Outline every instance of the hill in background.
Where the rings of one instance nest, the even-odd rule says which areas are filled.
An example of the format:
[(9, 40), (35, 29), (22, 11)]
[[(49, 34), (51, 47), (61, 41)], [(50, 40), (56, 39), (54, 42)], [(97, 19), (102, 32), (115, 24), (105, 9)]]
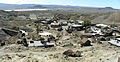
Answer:
[(33, 4), (8, 4), (0, 3), (0, 9), (11, 9), (24, 8), (52, 8), (56, 7), (65, 8), (81, 8), (94, 9), (99, 9), (99, 10), (103, 9), (114, 10), (114, 8), (110, 7), (101, 8), (93, 7), (87, 7), (81, 6), (77, 6), (63, 5), (47, 5)]

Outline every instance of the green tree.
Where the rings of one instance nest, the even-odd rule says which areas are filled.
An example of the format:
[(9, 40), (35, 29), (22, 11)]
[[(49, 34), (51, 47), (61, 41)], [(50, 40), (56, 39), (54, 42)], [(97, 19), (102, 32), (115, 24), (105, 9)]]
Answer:
[(116, 24), (112, 24), (111, 27), (117, 27), (117, 25)]
[(86, 27), (90, 27), (91, 26), (91, 22), (89, 21), (85, 21), (81, 24)]

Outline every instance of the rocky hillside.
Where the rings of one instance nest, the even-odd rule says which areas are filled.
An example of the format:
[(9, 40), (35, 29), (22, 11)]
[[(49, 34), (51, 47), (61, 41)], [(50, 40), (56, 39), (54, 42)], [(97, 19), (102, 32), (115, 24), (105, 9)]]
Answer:
[(116, 24), (120, 24), (120, 11), (118, 11), (111, 13), (102, 15), (97, 17), (91, 21), (94, 23), (104, 23), (111, 24), (115, 23)]

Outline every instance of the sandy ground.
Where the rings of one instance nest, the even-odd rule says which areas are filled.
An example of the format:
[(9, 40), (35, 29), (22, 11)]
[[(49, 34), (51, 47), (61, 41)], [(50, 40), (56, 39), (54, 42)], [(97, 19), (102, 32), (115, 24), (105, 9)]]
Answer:
[[(17, 45), (15, 44), (2, 47), (1, 46), (0, 53), (0, 62), (117, 62), (118, 60), (119, 55), (120, 57), (120, 48), (109, 44), (107, 43), (100, 44), (94, 43), (93, 46), (85, 47), (81, 47), (77, 45), (71, 46), (64, 46), (66, 47), (58, 46), (48, 48), (40, 47), (26, 47), (19, 45)], [(82, 57), (67, 57), (62, 53), (67, 50), (70, 49), (74, 51), (78, 51), (77, 50), (82, 52)]]

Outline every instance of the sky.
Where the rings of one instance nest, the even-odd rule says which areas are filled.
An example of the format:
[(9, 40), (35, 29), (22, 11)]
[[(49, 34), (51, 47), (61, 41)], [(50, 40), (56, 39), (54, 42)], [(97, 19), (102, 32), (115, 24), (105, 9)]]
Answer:
[(112, 8), (120, 9), (120, 0), (0, 0), (0, 3), (4, 3), (15, 4), (39, 4), (52, 5), (50, 4), (59, 5), (66, 5), (79, 6), (92, 7), (114, 7)]

